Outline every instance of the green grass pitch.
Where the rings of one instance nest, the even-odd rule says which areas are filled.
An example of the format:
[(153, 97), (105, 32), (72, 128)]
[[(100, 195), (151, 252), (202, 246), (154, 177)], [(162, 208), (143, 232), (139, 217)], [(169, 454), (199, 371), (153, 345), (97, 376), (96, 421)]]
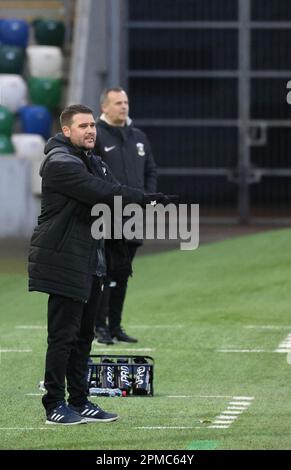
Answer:
[[(155, 397), (101, 398), (97, 400), (103, 408), (120, 414), (120, 420), (114, 423), (65, 427), (44, 425), (45, 417), (39, 396), (28, 394), (38, 393), (37, 385), (42, 378), (46, 345), (46, 296), (38, 293), (28, 293), (25, 269), (14, 260), (1, 265), (0, 282), (1, 314), (0, 355), (0, 449), (112, 449), (165, 450), (194, 448), (239, 449), (291, 449), (290, 409), (291, 387), (291, 366), (287, 361), (287, 354), (273, 352), (291, 332), (291, 231), (287, 229), (278, 231), (238, 238), (201, 247), (194, 251), (175, 251), (136, 258), (134, 269), (135, 273), (130, 285), (125, 308), (124, 325), (128, 333), (140, 338), (136, 346), (120, 343), (111, 347), (113, 353), (121, 354), (121, 348), (148, 348), (155, 361)], [(249, 407), (227, 428), (211, 428), (216, 418), (225, 411), (234, 396), (254, 397)], [(261, 349), (262, 352), (243, 353), (235, 352), (223, 353), (218, 350), (223, 349)], [(23, 329), (18, 326), (40, 326), (45, 328)], [(11, 349), (33, 351), (29, 352), (4, 352)], [(101, 346), (94, 345), (93, 352), (102, 352)]]

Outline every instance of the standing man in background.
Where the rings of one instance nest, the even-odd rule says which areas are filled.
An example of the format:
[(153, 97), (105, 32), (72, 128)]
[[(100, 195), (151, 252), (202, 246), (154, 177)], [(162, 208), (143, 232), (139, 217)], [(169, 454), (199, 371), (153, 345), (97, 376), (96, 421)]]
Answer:
[[(157, 184), (157, 170), (149, 142), (144, 132), (134, 127), (128, 115), (129, 111), (129, 104), (126, 92), (120, 87), (106, 89), (101, 95), (100, 102), (102, 113), (96, 125), (97, 133), (95, 151), (109, 167), (118, 182), (141, 190), (147, 193), (155, 193)], [(129, 336), (121, 326), (122, 312), (127, 288), (128, 276), (123, 276), (115, 279), (107, 279), (104, 296), (103, 313), (98, 316), (96, 323), (96, 337), (98, 342), (105, 344), (113, 344), (114, 340), (134, 343), (138, 340)], [(137, 240), (128, 241), (126, 243), (131, 263), (141, 242)], [(108, 316), (108, 327), (105, 321)]]

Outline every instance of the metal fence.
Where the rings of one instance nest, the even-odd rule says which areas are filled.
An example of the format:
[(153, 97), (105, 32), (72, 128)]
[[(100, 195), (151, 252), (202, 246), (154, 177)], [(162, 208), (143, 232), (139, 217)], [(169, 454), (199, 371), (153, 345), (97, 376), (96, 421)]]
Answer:
[(291, 130), (291, 109), (286, 100), (286, 85), (291, 76), (291, 56), (289, 48), (291, 36), (291, 0), (170, 0), (128, 0), (127, 6), (126, 41), (127, 47), (126, 84), (130, 93), (131, 111), (137, 125), (145, 130), (151, 142), (159, 167), (159, 186), (162, 191), (180, 193), (182, 202), (200, 203), (201, 214), (210, 217), (229, 217), (246, 222), (262, 220), (269, 217), (273, 220), (291, 217)]

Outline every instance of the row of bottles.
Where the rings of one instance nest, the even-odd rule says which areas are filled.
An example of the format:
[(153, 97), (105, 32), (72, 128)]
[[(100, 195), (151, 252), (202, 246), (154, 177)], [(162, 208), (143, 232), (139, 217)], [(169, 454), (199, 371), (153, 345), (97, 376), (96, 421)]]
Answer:
[[(116, 391), (116, 396), (125, 396), (130, 394), (137, 395), (147, 395), (151, 394), (151, 367), (145, 358), (139, 357), (133, 358), (132, 362), (125, 358), (119, 358), (115, 361), (111, 358), (104, 357), (100, 363), (101, 364), (94, 364), (91, 358), (88, 367), (88, 375), (87, 377), (88, 387), (90, 395), (98, 394), (102, 395), (101, 391), (97, 393), (98, 389), (106, 390), (107, 396), (114, 396), (113, 393), (107, 392), (111, 390)], [(122, 392), (119, 395), (118, 390)]]

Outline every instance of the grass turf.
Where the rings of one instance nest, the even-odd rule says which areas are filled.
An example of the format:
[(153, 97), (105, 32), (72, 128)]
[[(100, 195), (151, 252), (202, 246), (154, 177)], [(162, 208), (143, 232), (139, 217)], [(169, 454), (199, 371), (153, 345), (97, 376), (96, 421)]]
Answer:
[[(38, 293), (27, 294), (27, 279), (24, 273), (15, 274), (3, 267), (0, 274), (1, 320), (0, 349), (32, 349), (32, 353), (1, 353), (0, 373), (1, 402), (0, 449), (137, 449), (141, 450), (203, 448), (209, 443), (217, 449), (291, 449), (290, 410), (290, 366), (287, 362), (286, 355), (273, 352), (291, 331), (290, 299), (290, 230), (286, 229), (257, 235), (238, 238), (202, 247), (195, 251), (177, 251), (137, 258), (134, 267), (135, 274), (130, 284), (124, 317), (124, 325), (129, 333), (140, 338), (137, 345), (119, 344), (112, 347), (119, 354), (121, 348), (152, 348), (155, 361), (155, 397), (101, 398), (97, 402), (107, 410), (118, 412), (122, 418), (114, 423), (67, 427), (44, 425), (44, 414), (39, 397), (26, 394), (38, 393), (37, 384), (42, 379), (46, 340), (46, 329), (20, 329), (18, 325), (37, 325), (46, 327), (46, 296)], [(209, 428), (214, 419), (226, 409), (232, 396), (255, 396), (250, 407), (227, 429), (215, 429)], [(256, 353), (218, 353), (221, 348), (248, 349), (261, 348), (268, 352)], [(279, 327), (275, 329), (246, 328), (250, 325)], [(93, 345), (93, 352), (102, 351), (102, 347)], [(171, 394), (188, 398), (169, 398)]]

